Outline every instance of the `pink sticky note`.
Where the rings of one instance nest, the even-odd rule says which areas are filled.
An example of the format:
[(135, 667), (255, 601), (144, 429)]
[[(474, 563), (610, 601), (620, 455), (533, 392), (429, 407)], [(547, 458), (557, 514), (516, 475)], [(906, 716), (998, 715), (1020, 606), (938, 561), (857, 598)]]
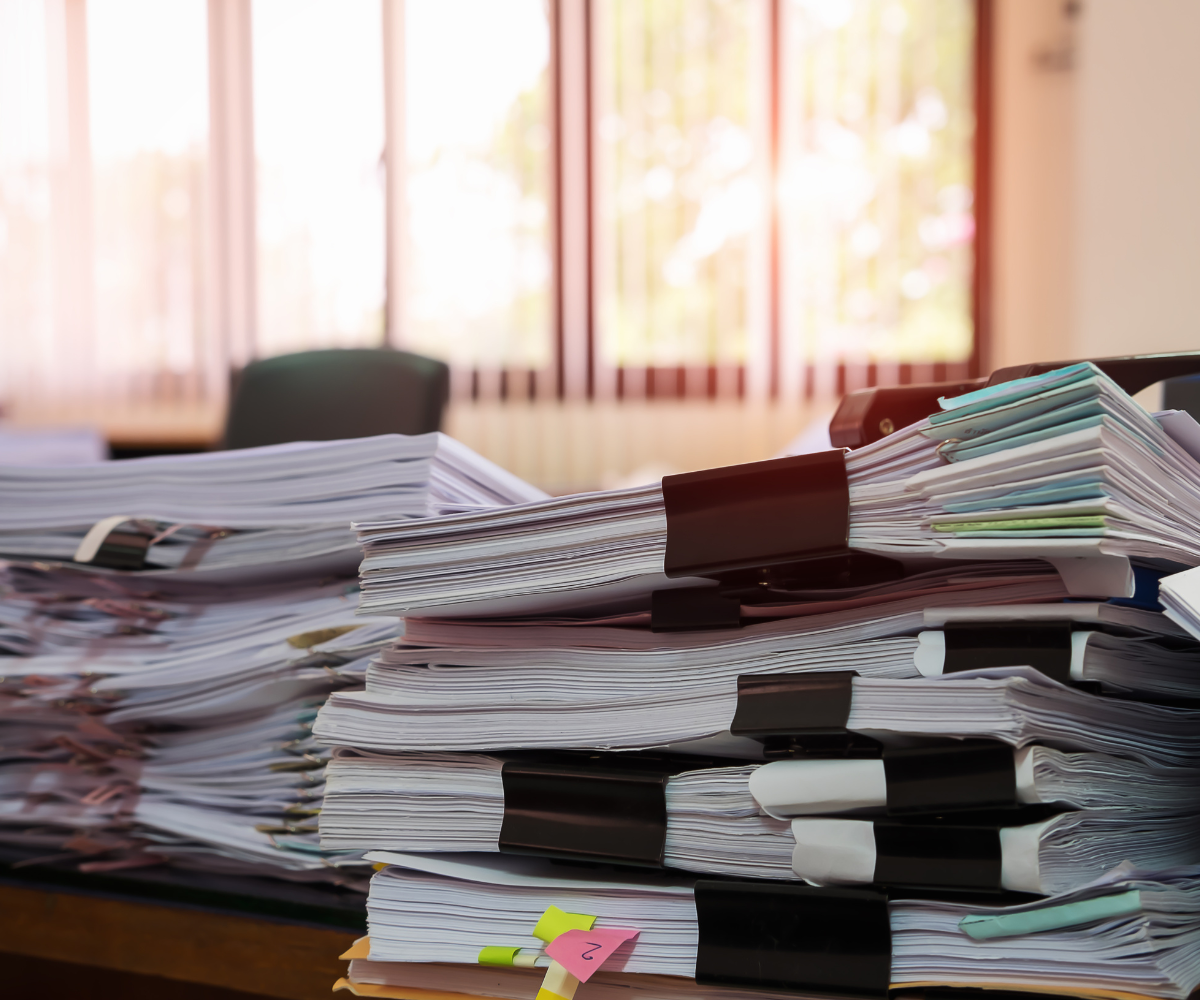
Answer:
[(624, 943), (637, 937), (640, 932), (635, 929), (605, 928), (595, 928), (591, 930), (572, 929), (564, 932), (544, 948), (546, 953), (582, 982), (586, 982), (597, 969)]

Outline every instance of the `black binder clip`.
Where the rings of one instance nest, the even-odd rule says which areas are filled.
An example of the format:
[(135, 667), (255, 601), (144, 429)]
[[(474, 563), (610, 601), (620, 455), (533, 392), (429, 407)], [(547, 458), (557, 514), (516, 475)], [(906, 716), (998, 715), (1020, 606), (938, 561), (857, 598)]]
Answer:
[(873, 825), (876, 850), (876, 859), (873, 882), (880, 885), (924, 890), (996, 892), (1001, 891), (1002, 857), (999, 827), (994, 825), (915, 824), (896, 822), (876, 821)]
[[(965, 381), (868, 388), (845, 394), (830, 423), (830, 441), (836, 447), (857, 448), (876, 441), (937, 411), (939, 397), (954, 397), (980, 388), (1037, 375), (1081, 362), (1077, 360), (1045, 362), (1013, 366), (996, 370), (987, 378)], [(1179, 353), (1091, 359), (1094, 364), (1124, 390), (1132, 395), (1160, 381), (1173, 381), (1200, 374), (1200, 352)]]
[(837, 555), (848, 550), (849, 518), (849, 488), (843, 451), (831, 451), (665, 477), (662, 485), (668, 530), (663, 572), (669, 577), (718, 576), (733, 571), (771, 567)]
[(986, 667), (1021, 665), (1031, 666), (1060, 683), (1071, 685), (1072, 629), (1070, 622), (1027, 624), (1019, 623), (1002, 623), (983, 625), (964, 623), (948, 623), (942, 627), (945, 638), (944, 674)]
[(116, 570), (135, 571), (144, 569), (147, 553), (154, 536), (141, 522), (130, 518), (117, 518), (113, 517), (97, 523), (88, 533), (78, 547), (74, 556), (75, 562)]
[(896, 816), (1018, 808), (1014, 755), (1012, 748), (997, 741), (985, 740), (963, 740), (916, 747), (886, 748), (882, 755), (886, 783), (888, 815)]
[(882, 749), (880, 742), (847, 729), (853, 694), (852, 681), (856, 675), (852, 670), (787, 674), (751, 674), (738, 676), (738, 701), (730, 733), (764, 742), (764, 756), (770, 759), (791, 757), (878, 758)]
[(737, 628), (741, 626), (741, 603), (738, 599), (727, 596), (715, 587), (700, 587), (659, 590), (652, 593), (651, 614), (651, 632), (666, 632)]
[(599, 766), (589, 763), (570, 764), (505, 761), (502, 770), (505, 804), (499, 843), (500, 852), (567, 860), (645, 867), (663, 867), (667, 822), (665, 787), (672, 769)]
[(892, 945), (886, 895), (870, 890), (822, 888), (788, 883), (699, 880), (694, 888), (699, 932), (695, 978), (698, 984), (869, 998), (886, 998), (891, 979)]
[(957, 396), (984, 387), (987, 379), (870, 388), (846, 393), (829, 423), (830, 442), (836, 447), (857, 448), (876, 441), (937, 411), (939, 398)]
[[(786, 599), (786, 591), (866, 585), (901, 578), (904, 570), (899, 562), (869, 553), (855, 552), (849, 548), (849, 487), (843, 450), (831, 451), (665, 477), (662, 485), (667, 527), (664, 573), (670, 578), (709, 577), (718, 581), (718, 592), (743, 604)], [(733, 610), (717, 606), (709, 589), (695, 588), (685, 592), (696, 604), (694, 611), (681, 610), (687, 596), (672, 597), (652, 619), (656, 631), (732, 627)], [(658, 606), (660, 590), (654, 596), (656, 611)]]

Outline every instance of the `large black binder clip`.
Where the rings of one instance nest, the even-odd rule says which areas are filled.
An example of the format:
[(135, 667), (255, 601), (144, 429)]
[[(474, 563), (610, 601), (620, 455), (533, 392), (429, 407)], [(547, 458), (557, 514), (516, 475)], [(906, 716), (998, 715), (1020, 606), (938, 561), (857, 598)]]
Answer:
[[(787, 600), (787, 591), (868, 585), (901, 578), (904, 569), (898, 561), (849, 549), (849, 487), (843, 450), (831, 451), (665, 477), (662, 486), (667, 523), (664, 574), (670, 578), (707, 577), (718, 580), (717, 592), (740, 603)], [(659, 631), (732, 627), (732, 609), (716, 605), (711, 589), (694, 588), (659, 602), (664, 591), (656, 592), (652, 627)], [(682, 607), (690, 598), (697, 607), (686, 611)]]
[(695, 979), (700, 984), (867, 998), (885, 998), (890, 984), (892, 947), (886, 895), (868, 890), (822, 888), (793, 884), (701, 880), (695, 884), (695, 897), (699, 934)]
[(757, 740), (764, 744), (764, 756), (770, 758), (801, 757), (873, 758), (880, 756), (881, 746), (878, 741), (847, 729), (853, 694), (852, 682), (855, 675), (851, 670), (789, 674), (743, 675), (738, 676), (738, 701), (730, 733)]
[(935, 890), (997, 892), (1001, 890), (1002, 858), (999, 827), (994, 825), (911, 824), (898, 822), (877, 821), (873, 824), (876, 850), (876, 859), (873, 882), (890, 887)]
[(831, 451), (665, 477), (662, 486), (668, 528), (663, 572), (669, 577), (716, 576), (738, 570), (758, 569), (835, 556), (848, 551), (849, 517), (849, 488), (843, 451)]
[(1072, 626), (1070, 622), (1053, 622), (1030, 625), (1019, 623), (1002, 623), (983, 625), (964, 623), (948, 623), (942, 627), (945, 640), (944, 674), (986, 667), (1025, 665), (1033, 667), (1052, 679), (1069, 686), (1094, 688), (1098, 685), (1073, 681), (1071, 675), (1072, 653)]
[(997, 741), (983, 740), (964, 740), (917, 747), (886, 748), (882, 755), (886, 783), (888, 815), (897, 816), (1018, 808), (1013, 748)]
[(651, 613), (651, 632), (666, 632), (737, 628), (741, 626), (741, 602), (735, 597), (728, 596), (716, 587), (688, 588), (658, 590), (652, 594)]
[(667, 816), (664, 792), (671, 768), (640, 769), (597, 766), (591, 763), (567, 764), (506, 761), (502, 770), (505, 804), (498, 849), (502, 852), (567, 860), (661, 868), (664, 863)]
[(876, 441), (937, 411), (939, 398), (957, 396), (984, 387), (986, 378), (972, 380), (870, 388), (848, 393), (844, 396), (831, 420), (829, 428), (830, 442), (836, 447), (857, 448)]

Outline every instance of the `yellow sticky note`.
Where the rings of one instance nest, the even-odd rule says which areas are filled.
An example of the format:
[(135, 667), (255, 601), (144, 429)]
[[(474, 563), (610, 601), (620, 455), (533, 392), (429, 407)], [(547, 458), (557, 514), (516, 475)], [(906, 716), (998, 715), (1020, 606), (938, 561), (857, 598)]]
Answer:
[(486, 946), (480, 951), (477, 961), (482, 965), (511, 967), (515, 956), (521, 949), (517, 947)]
[(548, 943), (552, 941), (565, 931), (574, 929), (583, 930), (591, 930), (596, 919), (596, 916), (566, 912), (554, 906), (550, 906), (542, 915), (533, 931), (533, 936)]

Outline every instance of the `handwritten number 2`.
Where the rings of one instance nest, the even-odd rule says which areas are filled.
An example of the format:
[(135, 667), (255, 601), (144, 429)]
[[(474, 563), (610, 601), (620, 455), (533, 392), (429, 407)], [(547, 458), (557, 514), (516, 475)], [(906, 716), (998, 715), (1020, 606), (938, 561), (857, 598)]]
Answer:
[(602, 944), (591, 942), (586, 943), (592, 947), (582, 953), (581, 957), (583, 960), (592, 961), (593, 960), (593, 953), (603, 947)]

